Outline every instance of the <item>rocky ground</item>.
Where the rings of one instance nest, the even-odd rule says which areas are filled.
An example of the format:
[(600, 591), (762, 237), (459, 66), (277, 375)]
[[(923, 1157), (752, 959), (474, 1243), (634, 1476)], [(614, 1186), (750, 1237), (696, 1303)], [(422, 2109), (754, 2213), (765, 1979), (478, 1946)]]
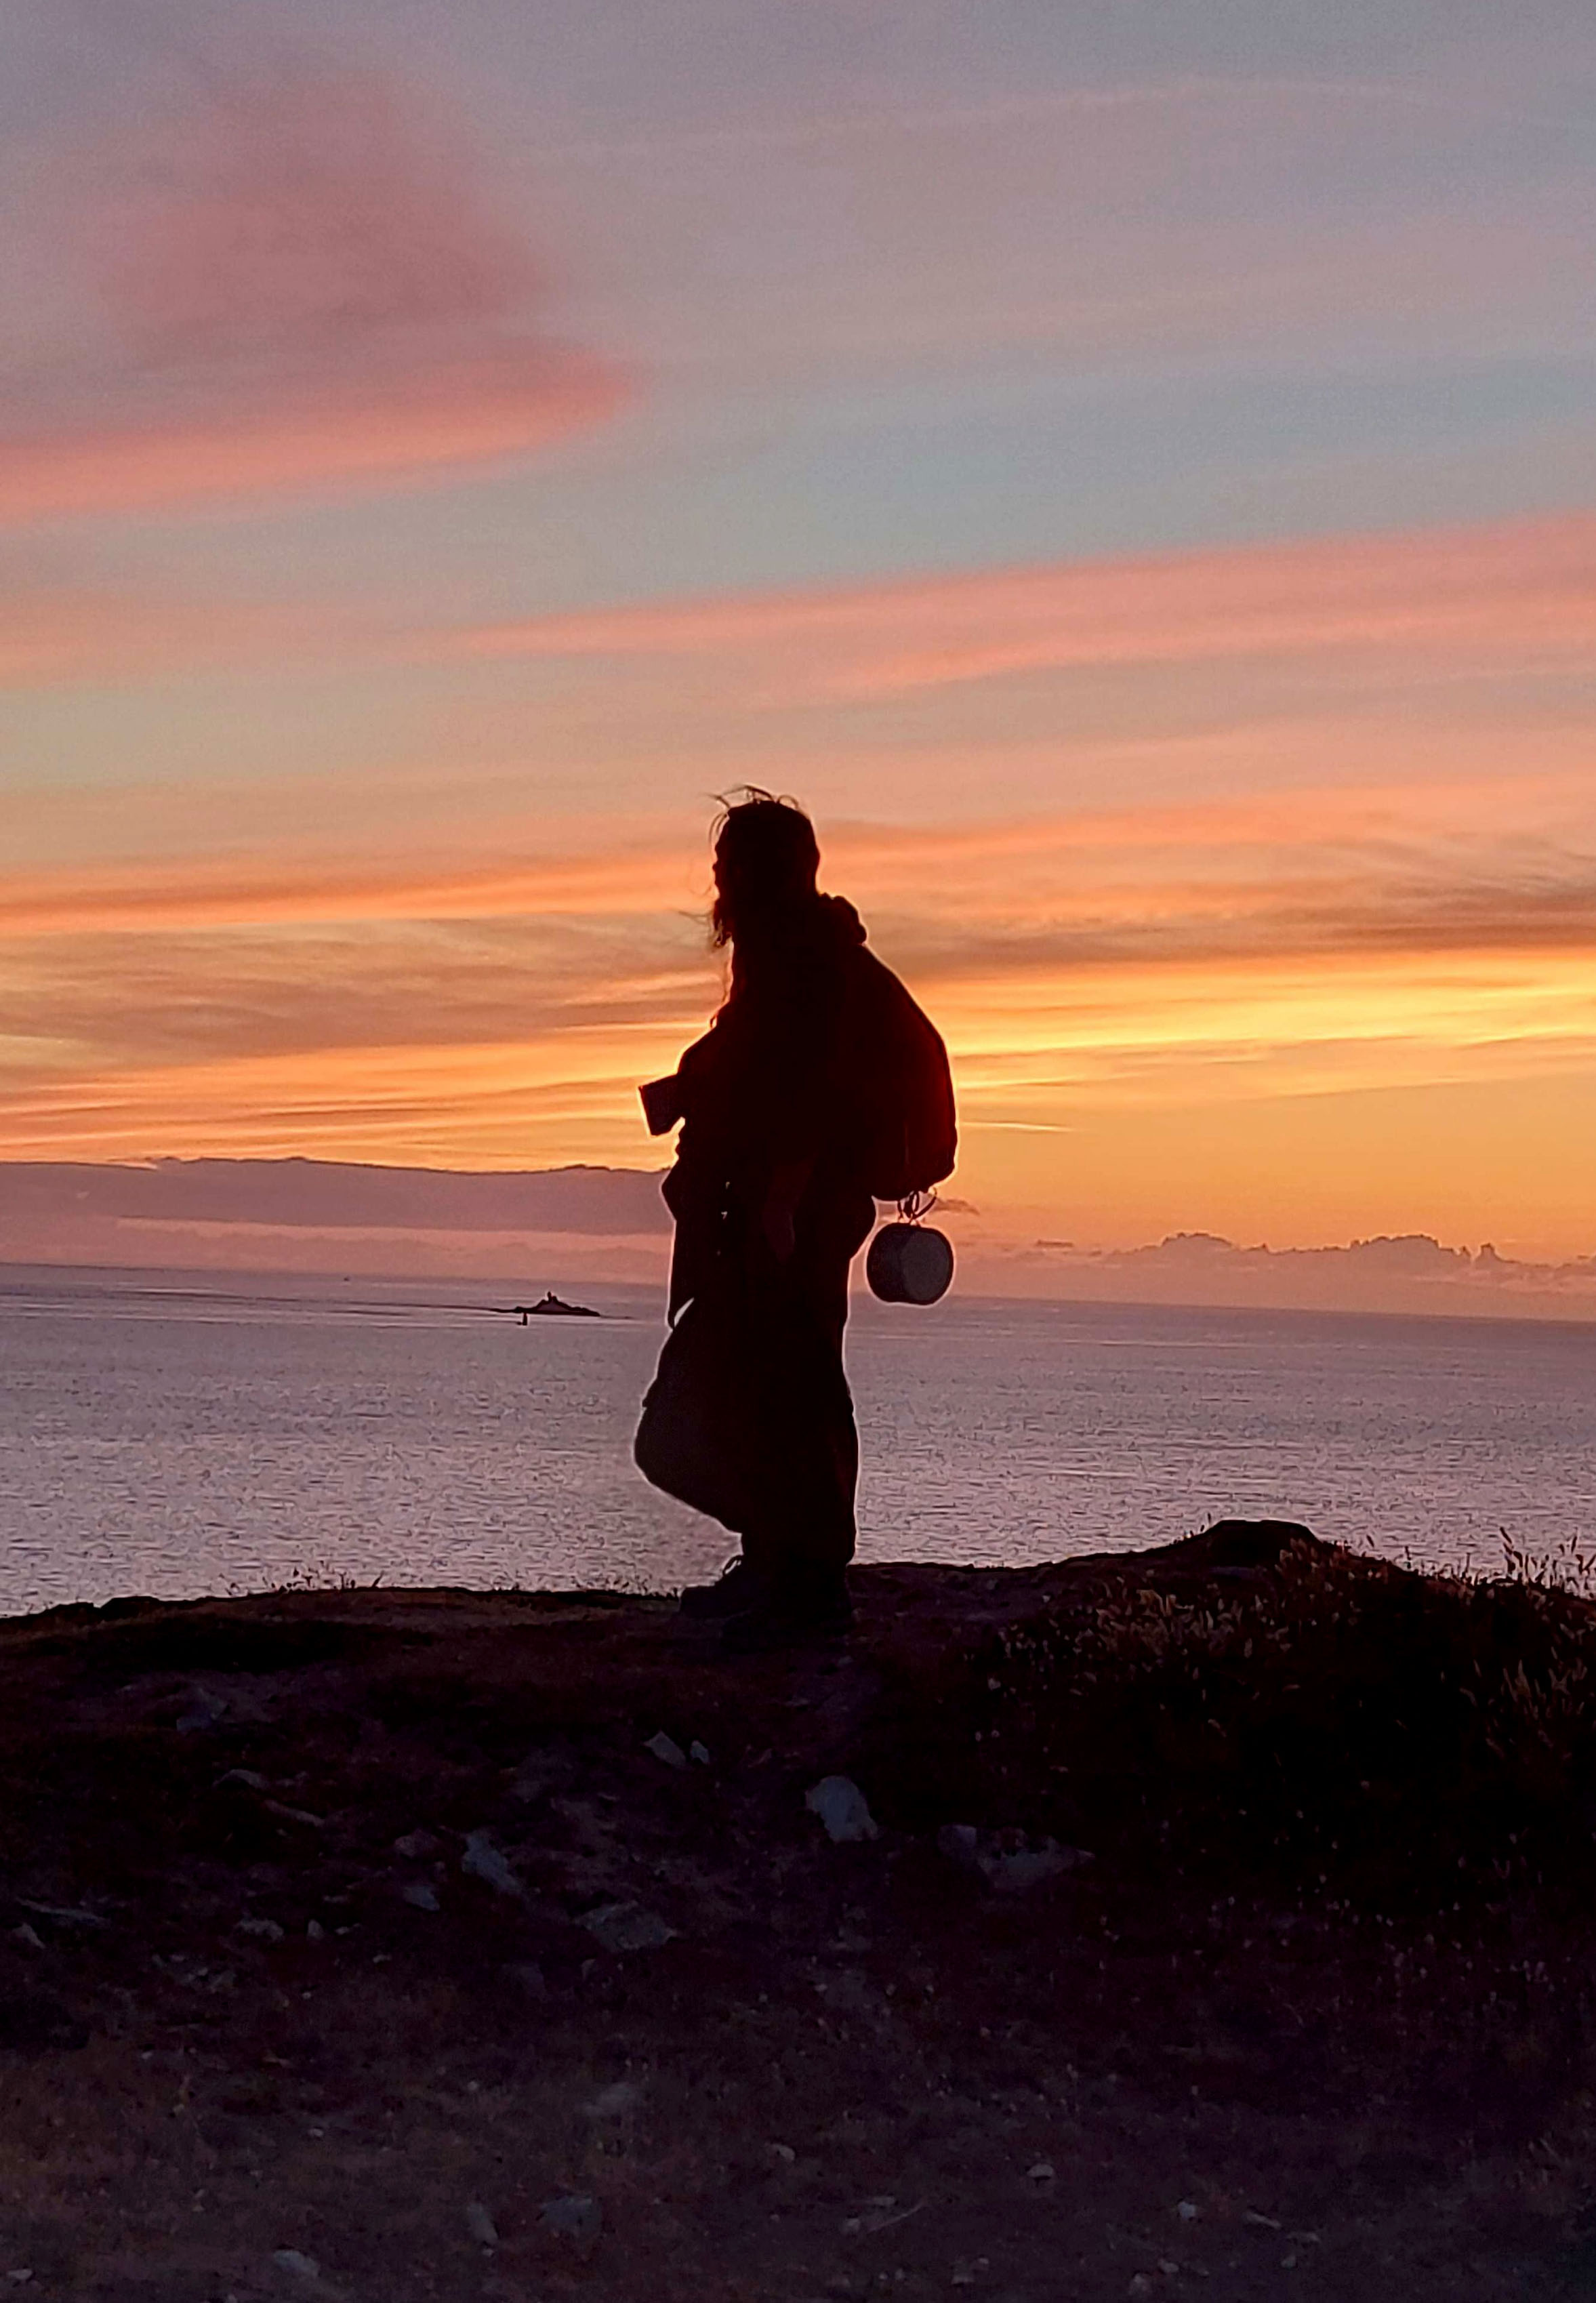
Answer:
[(1583, 1677), (1591, 1611), (1561, 1593), (1430, 1584), (1267, 1527), (1231, 1527), (1161, 1551), (1016, 1573), (886, 1566), (860, 1572), (858, 1632), (835, 1649), (727, 1661), (660, 1601), (634, 1598), (356, 1590), (55, 1611), (0, 1630), (0, 2293), (104, 2303), (255, 2303), (260, 2299), (911, 2299), (1528, 2297), (1596, 2292), (1596, 2147), (1584, 2042), (1594, 1749)]

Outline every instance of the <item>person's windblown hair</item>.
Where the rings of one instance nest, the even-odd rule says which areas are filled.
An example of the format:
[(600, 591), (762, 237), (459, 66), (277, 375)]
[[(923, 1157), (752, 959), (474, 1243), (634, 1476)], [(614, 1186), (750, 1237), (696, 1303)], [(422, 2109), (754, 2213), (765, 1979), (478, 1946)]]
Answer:
[(712, 938), (718, 949), (786, 913), (815, 895), (820, 856), (813, 823), (796, 801), (752, 786), (724, 800), (713, 831), (717, 861), (717, 891), (711, 913)]

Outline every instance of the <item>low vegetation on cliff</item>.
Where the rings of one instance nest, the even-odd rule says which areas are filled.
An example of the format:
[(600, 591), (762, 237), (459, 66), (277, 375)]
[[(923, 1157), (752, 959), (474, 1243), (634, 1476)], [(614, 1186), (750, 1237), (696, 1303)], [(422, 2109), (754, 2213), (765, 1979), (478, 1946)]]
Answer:
[(460, 2298), (941, 2296), (1119, 2298), (1204, 2276), (1231, 2297), (1283, 2295), (1311, 2267), (1321, 2293), (1462, 2299), (1585, 2292), (1595, 2271), (1588, 1983), (1596, 1790), (1596, 1610), (1554, 1577), (1433, 1578), (1347, 1554), (1280, 1523), (1229, 1523), (1162, 1549), (1015, 1572), (885, 1565), (859, 1572), (860, 1627), (845, 1646), (727, 1661), (658, 1601), (610, 1594), (295, 1591), (178, 1607), (130, 1600), (0, 1627), (0, 2269), (30, 2293), (106, 2303)]

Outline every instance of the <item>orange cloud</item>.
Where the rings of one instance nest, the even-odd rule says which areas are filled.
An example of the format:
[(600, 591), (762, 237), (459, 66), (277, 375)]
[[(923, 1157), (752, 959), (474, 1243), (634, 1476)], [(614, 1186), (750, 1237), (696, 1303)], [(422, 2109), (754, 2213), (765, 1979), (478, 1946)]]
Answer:
[[(998, 1064), (987, 1084), (1027, 1088), (1267, 1052), (1279, 1079), (1296, 1050), (1415, 1043), (1453, 1055), (1464, 1041), (1562, 1049), (1586, 1039), (1596, 958), (1596, 871), (1588, 797), (1553, 778), (1536, 789), (1506, 778), (1414, 793), (1337, 789), (1194, 806), (1096, 812), (995, 824), (840, 827), (827, 837), (828, 878), (859, 898), (882, 952), (926, 991), (968, 1062)], [(414, 1063), (517, 1045), (551, 1077), (570, 1078), (570, 1050), (637, 1043), (643, 1067), (697, 1024), (715, 999), (716, 969), (686, 894), (683, 848), (663, 839), (632, 849), (444, 868), (401, 858), (354, 873), (285, 860), (245, 876), (222, 864), (0, 883), (0, 932), (14, 1017), (27, 1022), (12, 1050), (35, 1084), (69, 1074), (264, 1062), (309, 1074), (325, 1062), (342, 1110), (352, 1070), (373, 1050), (410, 1049)], [(629, 1112), (629, 1074), (616, 1069), (610, 1092)]]
[(1372, 649), (1456, 654), (1589, 656), (1596, 646), (1596, 514), (1556, 519), (1249, 546), (1128, 561), (1064, 563), (819, 592), (778, 594), (543, 618), (461, 633), (454, 644), (467, 656), (746, 657), (792, 687), (843, 697), (886, 695), (1042, 670)]
[[(1034, 1210), (1033, 1230), (1124, 1241), (1177, 1227), (1267, 1228), (1277, 1240), (1436, 1225), (1465, 1238), (1535, 1233), (1564, 1252), (1588, 1245), (1588, 1114), (1575, 1090), (1596, 1060), (1596, 886), (1562, 781), (1526, 789), (1504, 778), (1430, 793), (1320, 791), (1264, 801), (990, 824), (840, 827), (827, 836), (828, 876), (861, 900), (877, 947), (925, 994), (953, 1050), (965, 1131), (959, 1184), (1001, 1231)], [(578, 855), (474, 871), (390, 867), (387, 880), (288, 868), (249, 881), (199, 867), (140, 890), (132, 878), (25, 890), (0, 941), (10, 1003), (0, 1050), (0, 1156), (101, 1160), (178, 1153), (289, 1154), (509, 1168), (582, 1160), (641, 1166), (655, 1155), (641, 1132), (635, 1084), (667, 1067), (715, 1000), (715, 965), (681, 902), (683, 848), (662, 840), (629, 856)], [(1522, 1109), (1543, 1115), (1533, 1147), (1494, 1120)], [(1437, 1117), (1466, 1094), (1471, 1125), (1448, 1132)]]
[(46, 187), (50, 244), (75, 254), (83, 297), (74, 326), (46, 361), (18, 365), (0, 404), (0, 515), (17, 521), (55, 512), (145, 507), (222, 495), (348, 485), (524, 452), (612, 414), (623, 394), (620, 375), (596, 357), (560, 344), (544, 326), (547, 283), (518, 234), (494, 216), (459, 157), (373, 77), (294, 77), (223, 89), (200, 108), (114, 148), (80, 157)]
[[(1596, 809), (1583, 770), (1554, 774), (1481, 774), (1420, 784), (1337, 785), (1176, 805), (1093, 808), (1000, 820), (887, 826), (844, 822), (823, 825), (826, 881), (857, 898), (898, 959), (938, 979), (996, 969), (1006, 974), (1136, 962), (1164, 966), (1295, 951), (1581, 949), (1596, 940)], [(569, 924), (573, 935), (602, 930), (634, 939), (646, 975), (656, 928), (680, 937), (708, 904), (708, 873), (696, 824), (664, 821), (627, 847), (448, 860), (406, 852), (353, 864), (285, 852), (270, 861), (200, 855), (191, 861), (0, 875), (0, 937), (11, 942), (90, 936), (179, 937), (246, 928), (269, 937), (290, 931), (349, 928), (376, 951), (385, 931), (426, 924)]]
[(284, 927), (310, 923), (612, 915), (681, 907), (686, 894), (681, 848), (657, 848), (446, 866), (406, 858), (359, 867), (287, 857), (271, 868), (241, 866), (235, 859), (202, 859), (187, 866), (130, 865), (103, 872), (0, 877), (0, 936), (65, 935), (147, 930), (183, 932), (239, 926)]
[(387, 1159), (494, 1167), (564, 1164), (573, 1156), (560, 1146), (579, 1141), (578, 1158), (632, 1166), (654, 1163), (637, 1107), (636, 1081), (662, 1070), (681, 1034), (655, 1026), (649, 1030), (572, 1030), (535, 1038), (438, 1045), (416, 1037), (396, 1044), (216, 1057), (156, 1064), (101, 1064), (12, 1075), (0, 1139), (7, 1157), (145, 1158), (157, 1141), (181, 1155), (310, 1153), (334, 1159)]

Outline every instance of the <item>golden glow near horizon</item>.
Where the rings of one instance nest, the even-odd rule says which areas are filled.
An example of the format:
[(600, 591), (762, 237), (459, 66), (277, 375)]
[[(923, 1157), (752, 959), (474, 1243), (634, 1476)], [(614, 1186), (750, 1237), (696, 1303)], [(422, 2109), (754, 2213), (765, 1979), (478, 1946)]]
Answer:
[[(1596, 1119), (1596, 357), (1569, 314), (1588, 308), (1587, 257), (1568, 232), (1592, 174), (1545, 132), (1566, 75), (1558, 43), (1509, 102), (1495, 51), (1463, 52), (1417, 0), (1401, 71), (1371, 29), (1358, 70), (1169, 71), (994, 0), (992, 89), (967, 95), (962, 55), (929, 41), (901, 101), (865, 105), (844, 58), (790, 54), (752, 7), (685, 96), (660, 96), (662, 57), (698, 37), (675, 1), (593, 0), (612, 62), (560, 93), (559, 38), (534, 71), (522, 11), (489, 0), (468, 26), (438, 9), (426, 66), (393, 26), (381, 55), (329, 73), (291, 0), (269, 0), (289, 64), (242, 53), (218, 15), (202, 70), (152, 49), (132, 102), (71, 99), (43, 52), (12, 84), (36, 91), (0, 274), (13, 283), (0, 412), (0, 1161), (233, 1153), (491, 1167), (654, 1163), (634, 1092), (704, 1025), (719, 979), (703, 930), (712, 794), (747, 780), (798, 794), (817, 815), (825, 871), (946, 1030), (965, 1125), (958, 1184), (992, 1240), (1128, 1244), (1186, 1227), (1290, 1245), (1412, 1228), (1568, 1258), (1596, 1250), (1589, 1146)], [(1203, 12), (1177, 0), (1169, 37), (1201, 52)], [(380, 35), (329, 0), (354, 53)], [(1245, 0), (1261, 55), (1280, 28)]]
[[(1311, 789), (1261, 799), (899, 831), (837, 825), (827, 839), (828, 879), (850, 893), (942, 1023), (958, 1066), (966, 1138), (958, 1186), (991, 1216), (1113, 1241), (1181, 1221), (1302, 1244), (1332, 1233), (1420, 1224), (1431, 1199), (1468, 1234), (1506, 1234), (1566, 1254), (1581, 1245), (1587, 1165), (1580, 1134), (1541, 1135), (1533, 1197), (1503, 1167), (1495, 1130), (1452, 1143), (1445, 1173), (1400, 1177), (1389, 1105), (1440, 1092), (1513, 1092), (1529, 1124), (1596, 1056), (1596, 944), (1574, 851), (1588, 795), (1551, 749), (1541, 784)], [(703, 830), (688, 820), (626, 851), (444, 867), (408, 857), (350, 874), (285, 865), (249, 880), (205, 863), (165, 877), (39, 875), (0, 891), (0, 932), (38, 1033), (12, 1042), (6, 1155), (39, 1160), (288, 1152), (473, 1166), (647, 1162), (634, 1085), (668, 1065), (714, 1002), (717, 974), (702, 930)], [(1201, 1118), (1207, 1202), (1194, 1205), (1179, 1135)], [(1349, 1171), (1345, 1112), (1366, 1105), (1369, 1134)], [(79, 1050), (92, 1034), (119, 1059), (85, 1067)], [(1138, 1135), (1161, 1156), (1127, 1160)]]

